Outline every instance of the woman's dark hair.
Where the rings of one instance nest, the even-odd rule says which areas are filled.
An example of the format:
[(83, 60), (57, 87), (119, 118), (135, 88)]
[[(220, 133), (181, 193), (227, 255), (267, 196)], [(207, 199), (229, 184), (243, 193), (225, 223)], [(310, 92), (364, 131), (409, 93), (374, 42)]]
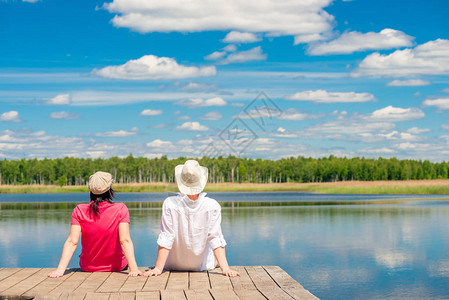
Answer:
[(112, 200), (115, 196), (115, 192), (111, 187), (109, 190), (102, 194), (98, 195), (96, 195), (91, 192), (90, 193), (90, 198), (91, 200), (89, 208), (89, 214), (93, 213), (95, 217), (99, 214), (98, 204), (105, 201), (112, 203)]

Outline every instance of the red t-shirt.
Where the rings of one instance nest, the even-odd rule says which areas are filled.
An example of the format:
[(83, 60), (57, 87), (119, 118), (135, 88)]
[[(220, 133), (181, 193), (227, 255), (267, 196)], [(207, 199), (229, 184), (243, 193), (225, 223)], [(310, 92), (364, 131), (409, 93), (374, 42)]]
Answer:
[(89, 214), (89, 204), (78, 204), (72, 212), (71, 225), (81, 225), (81, 242), (82, 248), (80, 256), (80, 266), (83, 271), (92, 272), (99, 272), (119, 271), (125, 268), (127, 264), (125, 257), (120, 244), (118, 229), (120, 223), (129, 223), (130, 221), (128, 209), (124, 203), (114, 203), (102, 202), (98, 204), (99, 214), (95, 217), (93, 213)]

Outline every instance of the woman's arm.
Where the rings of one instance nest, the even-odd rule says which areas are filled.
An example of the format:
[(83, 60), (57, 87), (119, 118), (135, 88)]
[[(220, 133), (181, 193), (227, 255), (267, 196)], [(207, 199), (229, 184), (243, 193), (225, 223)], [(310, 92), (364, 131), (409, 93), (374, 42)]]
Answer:
[(56, 278), (61, 277), (64, 273), (75, 251), (80, 238), (81, 230), (81, 226), (77, 225), (71, 225), (70, 233), (64, 245), (60, 261), (58, 266), (56, 270), (48, 274), (48, 277)]
[(215, 256), (222, 271), (222, 274), (231, 277), (241, 276), (238, 272), (231, 269), (230, 268), (227, 261), (224, 247), (218, 247), (213, 250)]
[(129, 229), (129, 223), (119, 223), (119, 237), (121, 245), (123, 251), (128, 264), (130, 270), (128, 276), (132, 277), (142, 275), (141, 271), (139, 271), (135, 258), (134, 252), (134, 248), (133, 243), (130, 236)]
[(158, 249), (158, 254), (156, 264), (154, 268), (144, 273), (143, 276), (157, 276), (161, 274), (163, 270), (170, 251), (169, 249), (159, 246)]

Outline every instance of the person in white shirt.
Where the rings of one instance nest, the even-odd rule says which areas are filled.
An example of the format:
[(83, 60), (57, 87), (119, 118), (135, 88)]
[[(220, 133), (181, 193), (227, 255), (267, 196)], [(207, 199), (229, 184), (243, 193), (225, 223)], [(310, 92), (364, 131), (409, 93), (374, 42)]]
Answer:
[(161, 274), (163, 269), (181, 271), (201, 271), (214, 269), (217, 261), (223, 274), (232, 277), (241, 275), (230, 268), (226, 260), (225, 249), (226, 244), (221, 229), (221, 208), (218, 202), (212, 198), (206, 197), (206, 193), (202, 192), (207, 182), (208, 174), (208, 169), (199, 165), (196, 160), (187, 160), (184, 165), (178, 165), (175, 169), (175, 175), (180, 193), (176, 196), (166, 198), (163, 204), (161, 222), (161, 231), (158, 238), (158, 255), (155, 267), (143, 274), (146, 276), (156, 276)]

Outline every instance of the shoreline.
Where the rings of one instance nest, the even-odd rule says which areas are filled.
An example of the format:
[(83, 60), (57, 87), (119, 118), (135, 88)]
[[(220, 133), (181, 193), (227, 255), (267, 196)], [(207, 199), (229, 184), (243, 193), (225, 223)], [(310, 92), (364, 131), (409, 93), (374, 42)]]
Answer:
[[(436, 179), (434, 180), (385, 181), (352, 181), (312, 183), (271, 183), (267, 184), (245, 183), (209, 183), (206, 185), (205, 192), (310, 192), (328, 194), (449, 194), (449, 179)], [(64, 186), (62, 187), (54, 185), (0, 185), (0, 194), (25, 194), (30, 193), (34, 194), (57, 193), (88, 193), (88, 186)], [(120, 184), (113, 184), (114, 191), (120, 192), (176, 192), (178, 189), (176, 183), (142, 183)]]

